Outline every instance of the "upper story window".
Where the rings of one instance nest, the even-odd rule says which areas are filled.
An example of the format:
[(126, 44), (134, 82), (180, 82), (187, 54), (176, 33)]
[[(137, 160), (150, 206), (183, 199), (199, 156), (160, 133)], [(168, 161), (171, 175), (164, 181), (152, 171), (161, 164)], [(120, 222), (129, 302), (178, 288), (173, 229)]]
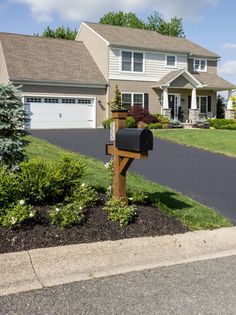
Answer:
[(175, 68), (177, 68), (177, 56), (175, 55), (166, 55), (166, 67)]
[(207, 70), (207, 61), (204, 59), (194, 59), (194, 71), (199, 71), (206, 72)]
[(144, 54), (143, 53), (135, 52), (122, 51), (121, 70), (127, 72), (134, 72), (143, 73)]

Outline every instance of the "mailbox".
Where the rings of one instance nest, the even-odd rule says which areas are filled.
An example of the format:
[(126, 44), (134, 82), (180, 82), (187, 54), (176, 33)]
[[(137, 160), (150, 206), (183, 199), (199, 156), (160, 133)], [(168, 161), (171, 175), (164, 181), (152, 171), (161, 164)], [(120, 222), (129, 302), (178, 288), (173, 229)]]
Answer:
[(152, 132), (148, 129), (130, 128), (122, 128), (117, 131), (116, 136), (116, 146), (118, 149), (137, 152), (143, 152), (154, 149), (153, 148), (153, 136)]

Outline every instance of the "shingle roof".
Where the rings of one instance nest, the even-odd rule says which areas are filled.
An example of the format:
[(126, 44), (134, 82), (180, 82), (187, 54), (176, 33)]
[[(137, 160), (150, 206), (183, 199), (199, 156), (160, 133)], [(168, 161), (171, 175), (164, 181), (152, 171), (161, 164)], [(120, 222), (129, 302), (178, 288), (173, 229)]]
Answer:
[(193, 74), (193, 76), (204, 85), (207, 85), (207, 87), (220, 90), (236, 88), (236, 85), (232, 84), (216, 74), (200, 73), (197, 73)]
[(132, 47), (136, 48), (152, 50), (157, 51), (163, 51), (179, 53), (183, 53), (192, 54), (196, 56), (200, 56), (214, 58), (219, 58), (220, 56), (196, 44), (185, 38), (181, 38), (169, 36), (165, 36), (154, 31), (124, 27), (94, 23), (88, 22), (84, 22), (112, 45), (127, 47)]
[[(225, 80), (216, 74), (200, 73), (191, 73), (191, 75), (201, 83), (201, 84), (210, 89), (224, 90), (236, 88), (236, 85), (233, 84)], [(158, 87), (167, 85), (168, 82), (182, 75), (182, 74), (185, 69), (180, 69), (178, 70), (172, 71), (170, 72), (157, 82), (156, 86)]]
[(0, 33), (0, 38), (10, 80), (30, 80), (51, 81), (80, 84), (108, 84), (91, 56), (82, 42), (49, 38), (34, 36), (22, 35), (6, 33)]
[(180, 70), (172, 71), (171, 71), (157, 82), (158, 86), (165, 85), (170, 81), (183, 72), (183, 69), (178, 69)]

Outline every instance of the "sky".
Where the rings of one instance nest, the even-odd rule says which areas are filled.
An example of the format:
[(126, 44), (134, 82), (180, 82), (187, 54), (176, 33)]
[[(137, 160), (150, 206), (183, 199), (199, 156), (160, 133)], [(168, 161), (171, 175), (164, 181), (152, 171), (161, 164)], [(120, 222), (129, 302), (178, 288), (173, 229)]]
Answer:
[(41, 34), (47, 26), (55, 28), (62, 25), (78, 29), (82, 21), (89, 21), (98, 22), (100, 18), (109, 11), (119, 11), (132, 12), (136, 13), (138, 17), (144, 20), (156, 10), (161, 13), (165, 19), (169, 19), (174, 16), (182, 17), (183, 21), (184, 31), (187, 38), (220, 55), (222, 58), (219, 63), (218, 72), (222, 77), (235, 84), (236, 84), (236, 0), (120, 0), (116, 1), (112, 0), (0, 0), (0, 31), (7, 32), (25, 34)]

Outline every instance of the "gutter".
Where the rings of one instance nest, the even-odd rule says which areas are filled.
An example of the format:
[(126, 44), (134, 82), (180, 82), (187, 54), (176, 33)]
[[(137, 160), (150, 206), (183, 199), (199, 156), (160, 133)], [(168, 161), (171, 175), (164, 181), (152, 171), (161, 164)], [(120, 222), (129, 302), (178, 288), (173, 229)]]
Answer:
[(93, 83), (81, 83), (73, 82), (55, 81), (37, 80), (21, 79), (9, 78), (9, 80), (11, 83), (18, 84), (23, 85), (21, 84), (30, 85), (51, 86), (58, 86), (71, 87), (98, 88), (106, 88), (108, 85), (108, 83), (101, 84)]

